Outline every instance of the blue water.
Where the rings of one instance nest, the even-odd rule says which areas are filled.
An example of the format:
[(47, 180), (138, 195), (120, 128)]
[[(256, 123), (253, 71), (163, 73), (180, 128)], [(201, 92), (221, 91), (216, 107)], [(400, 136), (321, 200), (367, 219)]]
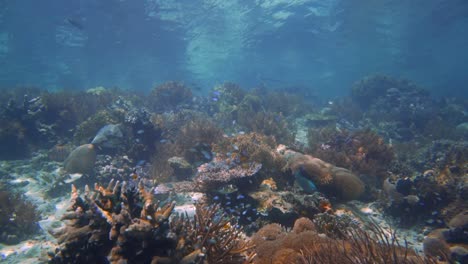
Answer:
[(158, 83), (169, 80), (181, 80), (202, 91), (209, 90), (213, 85), (226, 81), (233, 81), (244, 87), (265, 86), (271, 88), (304, 88), (319, 96), (333, 97), (347, 94), (352, 83), (370, 74), (381, 73), (412, 80), (429, 90), (435, 95), (466, 95), (468, 48), (468, 0), (364, 0), (360, 1), (338, 0), (148, 0), (141, 1), (121, 0), (78, 0), (72, 1), (2, 0), (0, 6), (0, 88), (30, 85), (50, 89), (84, 89), (100, 86), (143, 90), (147, 91)]

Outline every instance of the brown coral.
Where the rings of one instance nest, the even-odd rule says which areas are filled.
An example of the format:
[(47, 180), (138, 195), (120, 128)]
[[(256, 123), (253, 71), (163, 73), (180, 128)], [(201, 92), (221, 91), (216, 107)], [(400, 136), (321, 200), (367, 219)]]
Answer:
[(157, 112), (173, 111), (183, 104), (187, 104), (191, 103), (192, 97), (192, 91), (186, 86), (181, 82), (170, 81), (159, 85), (154, 88), (151, 93), (149, 97), (149, 103), (153, 109)]
[(164, 245), (163, 241), (167, 239), (164, 234), (164, 230), (168, 230), (168, 224), (169, 217), (175, 204), (170, 203), (159, 208), (159, 203), (154, 203), (151, 194), (140, 185), (138, 190), (126, 186), (126, 182), (122, 183), (111, 181), (106, 188), (96, 184), (93, 192), (86, 186), (84, 197), (80, 196), (76, 188), (72, 187), (71, 205), (61, 219), (67, 221), (66, 227), (56, 230), (50, 230), (57, 239), (60, 247), (52, 257), (50, 263), (65, 263), (76, 262), (103, 263), (106, 258), (112, 263), (121, 263), (121, 261), (138, 262), (150, 262), (151, 258), (158, 255), (163, 255), (170, 245)]
[(363, 194), (365, 187), (364, 183), (355, 175), (349, 170), (335, 166), (322, 160), (309, 155), (305, 155), (292, 151), (287, 151), (284, 155), (288, 163), (286, 168), (292, 170), (293, 174), (299, 173), (303, 176), (308, 178), (313, 181), (319, 189), (344, 200), (351, 200), (359, 198)]
[[(395, 233), (388, 235), (381, 229), (375, 225), (368, 226), (366, 231), (358, 227), (350, 228), (341, 239), (328, 237), (317, 233), (307, 228), (300, 230), (296, 229), (297, 232), (287, 232), (278, 225), (268, 225), (259, 230), (252, 238), (256, 246), (255, 250), (257, 255), (254, 261), (259, 264), (266, 263), (301, 263), (305, 264), (318, 263), (398, 263), (437, 263), (435, 259), (431, 258), (423, 258), (405, 246), (400, 246), (397, 242)], [(299, 221), (303, 222), (305, 220), (301, 219)]]
[[(242, 237), (242, 228), (235, 227), (234, 219), (222, 214), (218, 205), (209, 206), (201, 204), (196, 204), (196, 213), (193, 219), (183, 215), (172, 221), (172, 229), (181, 234), (177, 246), (184, 255), (189, 256), (203, 252), (206, 256), (207, 263), (244, 263), (248, 258), (247, 253), (253, 246)], [(184, 263), (189, 263), (186, 259)]]
[(380, 186), (388, 175), (388, 170), (395, 157), (393, 148), (387, 144), (379, 135), (369, 129), (352, 132), (346, 131), (339, 131), (334, 128), (327, 127), (319, 130), (313, 129), (309, 130), (309, 143), (312, 155), (327, 162), (334, 164), (334, 165), (348, 169), (355, 173), (368, 176), (365, 180), (376, 186)]

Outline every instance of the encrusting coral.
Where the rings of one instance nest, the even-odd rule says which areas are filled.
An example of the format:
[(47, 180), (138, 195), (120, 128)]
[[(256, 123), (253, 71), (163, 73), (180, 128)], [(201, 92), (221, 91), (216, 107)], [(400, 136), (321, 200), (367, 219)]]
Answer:
[(335, 166), (320, 159), (289, 150), (281, 150), (288, 163), (285, 168), (291, 170), (294, 174), (298, 173), (307, 178), (313, 181), (314, 184), (321, 190), (332, 194), (343, 200), (353, 200), (359, 198), (363, 193), (365, 189), (365, 185), (359, 178), (349, 170)]

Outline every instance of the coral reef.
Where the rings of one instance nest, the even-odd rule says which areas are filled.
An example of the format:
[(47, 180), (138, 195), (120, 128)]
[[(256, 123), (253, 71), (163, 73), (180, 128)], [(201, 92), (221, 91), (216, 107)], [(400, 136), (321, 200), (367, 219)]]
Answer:
[(162, 112), (174, 110), (178, 108), (191, 103), (193, 95), (191, 90), (181, 82), (170, 81), (159, 85), (154, 88), (149, 96), (148, 101), (150, 108), (156, 112)]
[(465, 210), (452, 218), (448, 224), (448, 228), (442, 228), (431, 231), (425, 238), (423, 243), (424, 249), (424, 253), (429, 256), (436, 257), (444, 260), (448, 260), (452, 262), (465, 263), (468, 261), (468, 220), (468, 211)]
[(252, 248), (241, 235), (242, 230), (234, 227), (235, 223), (220, 212), (217, 206), (206, 207), (198, 204), (193, 220), (184, 214), (169, 220), (176, 203), (172, 202), (160, 207), (158, 202), (153, 202), (153, 195), (145, 190), (142, 184), (137, 187), (132, 187), (124, 183), (111, 181), (106, 188), (96, 184), (93, 192), (87, 187), (82, 198), (76, 188), (72, 186), (72, 194), (71, 203), (67, 213), (63, 215), (62, 219), (68, 222), (65, 227), (50, 231), (58, 240), (60, 246), (55, 253), (50, 253), (51, 258), (50, 263), (121, 263), (125, 262), (134, 263), (203, 263), (204, 258), (209, 263), (241, 263), (247, 258), (243, 253)]
[(180, 157), (189, 162), (193, 170), (202, 163), (210, 161), (213, 157), (212, 146), (217, 142), (222, 139), (222, 130), (206, 116), (197, 112), (185, 110), (175, 113), (156, 115), (152, 116), (152, 122), (154, 126), (161, 130), (163, 139), (155, 144), (155, 152), (152, 156), (153, 178), (161, 182), (168, 181), (172, 176), (178, 177), (182, 175), (174, 175), (174, 171), (170, 164), (169, 159), (173, 157)]
[(284, 167), (285, 163), (282, 157), (276, 151), (277, 144), (275, 139), (258, 133), (250, 133), (246, 134), (240, 134), (233, 137), (226, 138), (213, 146), (213, 150), (220, 159), (231, 160), (236, 163), (241, 165), (255, 162), (262, 165), (263, 169), (259, 172), (264, 176), (273, 177), (278, 184), (282, 184), (282, 168)]
[(385, 143), (384, 139), (370, 130), (360, 130), (352, 132), (346, 131), (340, 131), (330, 127), (320, 129), (313, 129), (309, 130), (309, 143), (312, 155), (340, 167), (346, 168), (360, 175), (366, 175), (365, 180), (372, 186), (380, 187), (383, 181), (388, 175), (388, 170), (395, 156), (393, 148)]
[(76, 128), (73, 137), (75, 143), (80, 144), (84, 144), (88, 143), (90, 139), (94, 137), (99, 130), (104, 126), (108, 124), (117, 124), (123, 121), (123, 117), (117, 116), (115, 113), (108, 110), (100, 110), (79, 124)]
[(195, 176), (194, 181), (205, 190), (215, 189), (230, 183), (243, 184), (238, 181), (245, 180), (257, 174), (258, 171), (262, 168), (262, 164), (254, 162), (245, 163), (241, 164), (237, 164), (230, 160), (215, 159), (215, 160), (209, 163), (205, 163), (198, 167), (197, 175)]
[(190, 257), (197, 253), (204, 253), (206, 263), (244, 263), (253, 257), (248, 253), (254, 247), (242, 235), (242, 228), (236, 227), (233, 219), (223, 215), (218, 205), (209, 206), (200, 204), (196, 204), (196, 213), (193, 220), (186, 216), (180, 216), (171, 221), (172, 230), (179, 234), (180, 240), (178, 241), (177, 248), (180, 252), (187, 257), (183, 258), (180, 263), (194, 263), (189, 261)]
[(15, 244), (33, 234), (39, 230), (39, 227), (37, 223), (40, 219), (40, 216), (35, 205), (28, 201), (23, 196), (8, 191), (0, 190), (0, 243), (9, 244)]
[(287, 233), (281, 226), (274, 224), (266, 225), (261, 229), (252, 237), (252, 241), (256, 246), (255, 250), (257, 254), (254, 263), (302, 263), (306, 264), (313, 263), (437, 263), (436, 259), (429, 257), (425, 258), (418, 255), (406, 246), (401, 246), (396, 242), (395, 233), (387, 234), (376, 225), (371, 225), (366, 231), (357, 227), (352, 227), (343, 233), (344, 237), (340, 239), (336, 238), (332, 238), (318, 233), (316, 226), (311, 220), (302, 218), (297, 220), (292, 231)]
[(309, 155), (304, 155), (287, 149), (283, 154), (288, 163), (286, 166), (287, 169), (291, 170), (293, 174), (299, 174), (311, 180), (322, 191), (345, 201), (357, 199), (363, 194), (365, 187), (364, 183), (360, 179), (360, 178), (347, 169), (341, 168)]
[(137, 188), (128, 187), (126, 183), (110, 182), (106, 188), (96, 184), (93, 192), (87, 187), (82, 198), (76, 188), (72, 186), (72, 195), (68, 212), (61, 218), (67, 221), (66, 226), (60, 229), (50, 231), (58, 240), (60, 246), (56, 253), (51, 254), (51, 263), (82, 263), (86, 262), (93, 263), (119, 263), (123, 261), (149, 263), (153, 257), (166, 254), (171, 248), (171, 244), (167, 237), (169, 230), (168, 220), (174, 206), (173, 202), (159, 208), (159, 203), (153, 202), (152, 195), (145, 190), (141, 185)]

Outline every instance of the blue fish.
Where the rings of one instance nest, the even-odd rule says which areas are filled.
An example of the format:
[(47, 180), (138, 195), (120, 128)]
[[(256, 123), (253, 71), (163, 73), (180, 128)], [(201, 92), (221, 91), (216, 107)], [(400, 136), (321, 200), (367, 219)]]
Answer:
[(202, 150), (201, 152), (203, 155), (205, 159), (210, 160), (212, 159), (211, 153), (207, 152), (209, 151)]
[(239, 200), (241, 199), (244, 199), (246, 197), (244, 195), (240, 194), (235, 198)]
[(317, 188), (315, 184), (309, 179), (303, 176), (302, 171), (302, 169), (300, 169), (300, 170), (294, 173), (295, 179), (297, 184), (302, 188), (304, 192), (309, 193), (313, 193), (317, 191)]

